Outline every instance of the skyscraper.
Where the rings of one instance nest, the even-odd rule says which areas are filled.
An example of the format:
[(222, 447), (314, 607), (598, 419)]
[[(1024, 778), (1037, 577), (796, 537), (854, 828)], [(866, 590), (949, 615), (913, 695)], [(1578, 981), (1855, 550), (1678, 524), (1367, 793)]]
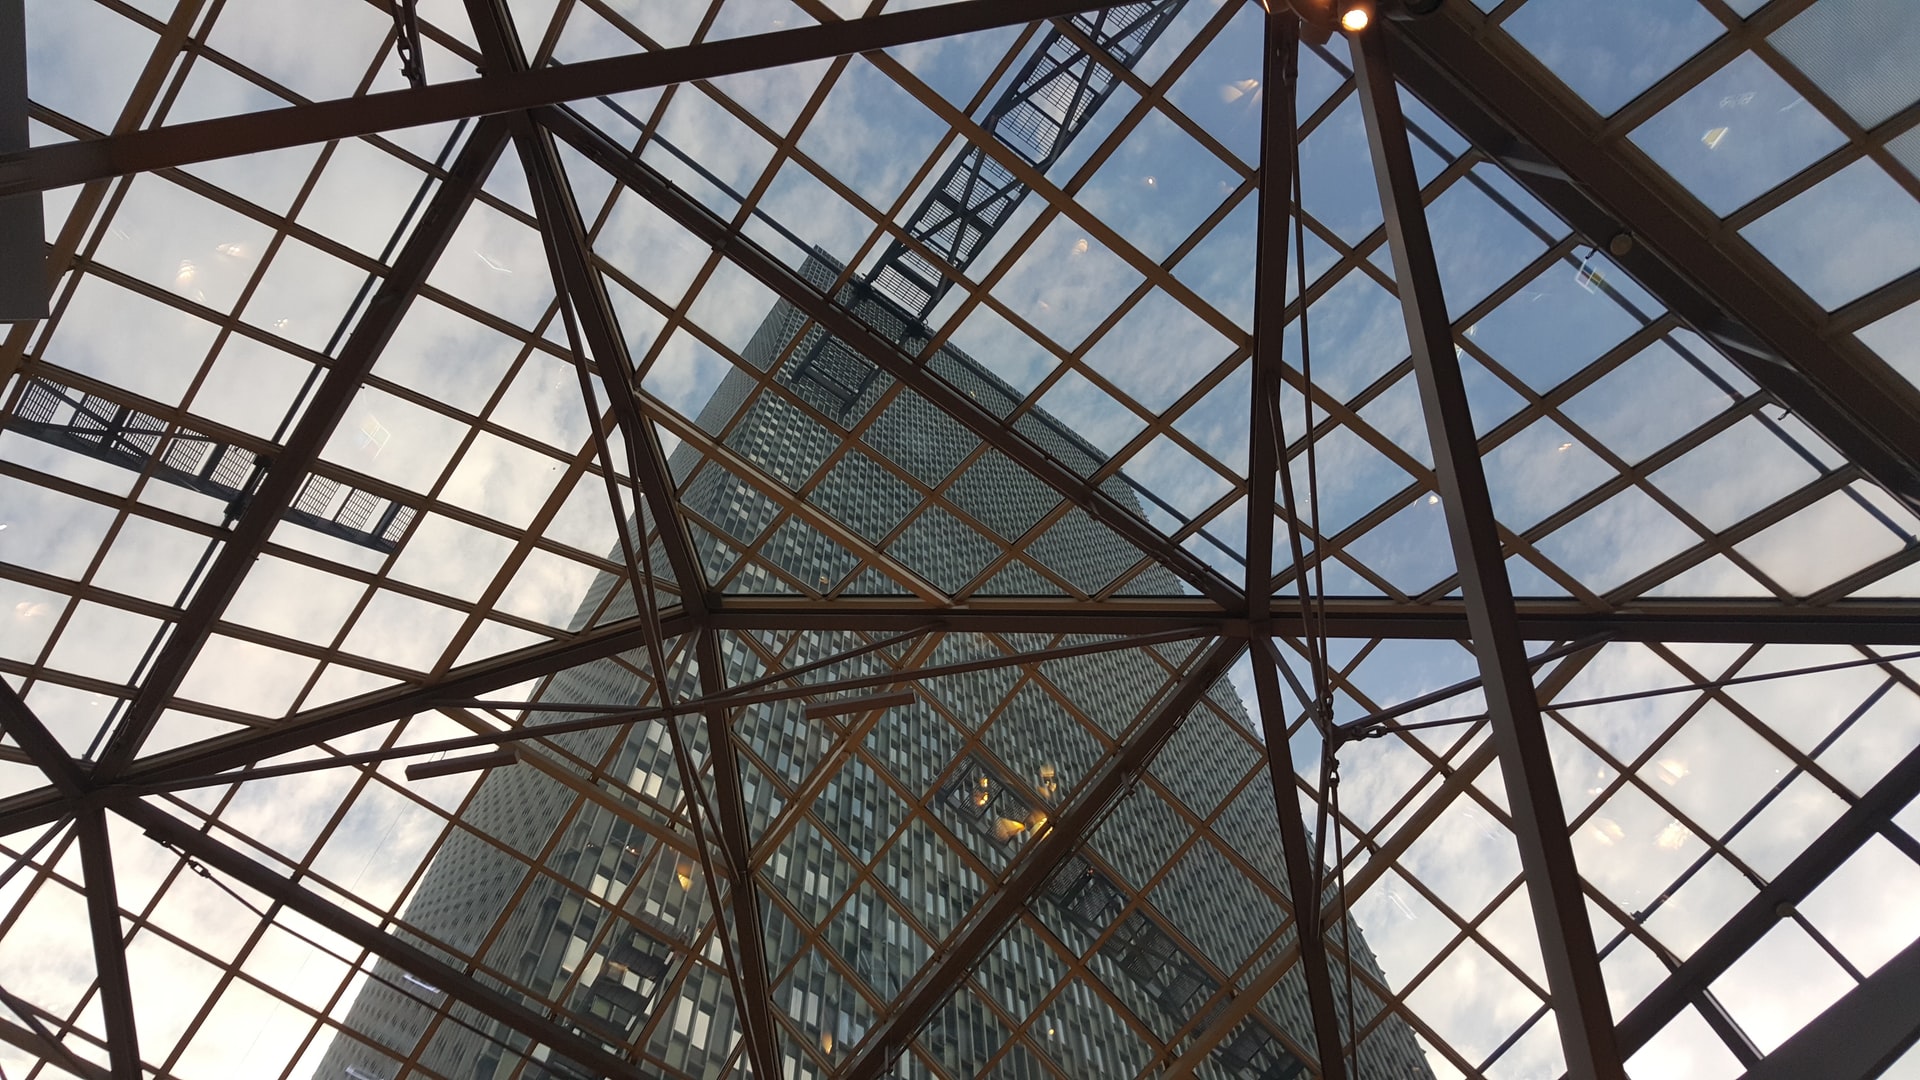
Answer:
[[(783, 1047), (794, 1076), (843, 1060), (1010, 861), (1028, 835), (1096, 762), (1102, 745), (1154, 702), (1191, 642), (1049, 660), (1028, 674), (1004, 667), (919, 681), (916, 701), (867, 716), (808, 721), (797, 698), (747, 707), (736, 714), (776, 1011), (811, 1045)], [(1055, 870), (1033, 908), (922, 1033), (915, 1045), (948, 1076), (1133, 1076), (1154, 1062), (1153, 1040), (1170, 1042), (1285, 918), (1270, 896), (1286, 892), (1265, 779), (1229, 790), (1247, 771), (1249, 718), (1223, 679), (1151, 768), (1158, 785), (1123, 797), (1088, 842)], [(406, 907), (406, 926), (486, 962), (510, 986), (567, 1010), (562, 1016), (615, 1046), (640, 1045), (655, 1065), (691, 1076), (719, 1076), (738, 1039), (729, 985), (695, 936), (710, 913), (695, 857), (662, 837), (684, 831), (675, 805), (681, 789), (666, 728), (655, 722), (617, 741), (610, 728), (557, 737), (566, 750), (642, 795), (565, 818), (575, 793), (527, 764), (489, 774)], [(874, 416), (891, 380), (783, 302), (767, 315), (742, 355), (698, 418), (714, 432), (738, 415), (727, 444), (769, 474), (798, 485), (863, 422), (864, 432), (811, 494), (813, 504), (877, 544), (918, 500), (878, 462), (883, 458), (933, 485), (949, 479), (976, 440), (923, 399), (902, 392)], [(315, 1075), (391, 1079), (406, 1061), (461, 1080), (509, 1075), (525, 1043), (459, 1006), (429, 1032), (438, 992), (382, 964), (344, 1019), (366, 1041), (338, 1038)], [(683, 446), (670, 462), (693, 528), (708, 575), (719, 579), (775, 516), (764, 494)], [(1305, 1075), (1297, 1050), (1313, 1043), (1303, 984), (1296, 972), (1219, 1042), (1201, 1075), (1266, 1080)], [(1006, 459), (990, 454), (969, 465), (948, 489), (956, 508), (1010, 540), (1026, 532), (1060, 497)], [(1141, 560), (1123, 539), (1077, 511), (1043, 534), (1034, 557), (1083, 588), (1098, 589)], [(952, 589), (982, 573), (990, 557), (972, 528), (951, 515), (894, 537), (888, 553), (925, 578)], [(829, 540), (790, 521), (758, 550), (788, 575), (838, 588), (854, 562)], [(548, 704), (633, 705), (652, 689), (633, 669), (607, 659), (560, 673), (542, 694)], [(1413, 1079), (1430, 1075), (1410, 1030), (1398, 1019), (1382, 1023), (1362, 1043), (1366, 1075)], [(943, 347), (929, 362), (939, 375), (1003, 415), (1021, 396), (962, 351)], [(1088, 474), (1103, 455), (1045, 413), (1029, 412), (1020, 424), (1050, 455)], [(910, 350), (925, 343), (887, 299), (855, 284), (840, 299)], [(606, 574), (583, 597), (574, 628), (636, 613), (630, 592)], [(923, 663), (934, 665), (996, 656), (1002, 648), (976, 635), (946, 635)], [(739, 639), (721, 636), (730, 686), (761, 674)], [(823, 658), (861, 645), (854, 637), (807, 630), (800, 652)], [(827, 672), (833, 678), (886, 671), (886, 652), (853, 659)], [(1065, 952), (1084, 960), (1090, 975), (1040, 1005), (1063, 976)], [(824, 292), (841, 268), (817, 250), (803, 271)], [(1015, 594), (1051, 589), (1004, 572), (983, 591)], [(695, 697), (698, 679), (680, 662), (674, 693)], [(549, 1060), (523, 1075), (584, 1076)], [(1123, 504), (1138, 505), (1124, 477), (1104, 485)], [(1177, 592), (1168, 571), (1135, 586)], [(1207, 820), (1224, 845), (1193, 834), (1192, 820)], [(1010, 1022), (1028, 1035), (1001, 1058)], [(765, 592), (779, 585), (764, 573), (741, 587)], [(564, 710), (532, 713), (533, 724), (571, 718)], [(877, 581), (848, 583), (851, 592), (888, 589)], [(897, 1075), (923, 1073), (909, 1053)], [(545, 868), (528, 874), (511, 850)], [(1362, 943), (1359, 964), (1379, 975)]]

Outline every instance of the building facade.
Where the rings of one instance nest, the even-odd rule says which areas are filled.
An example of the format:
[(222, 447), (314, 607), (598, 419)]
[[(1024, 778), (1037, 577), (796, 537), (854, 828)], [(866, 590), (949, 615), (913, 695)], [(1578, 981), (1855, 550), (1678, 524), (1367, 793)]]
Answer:
[[(745, 708), (735, 717), (755, 847), (773, 846), (759, 872), (773, 1003), (825, 1063), (840, 1064), (990, 886), (1052, 804), (1066, 799), (1102, 753), (1089, 725), (1115, 737), (1161, 692), (1168, 671), (1138, 649), (1048, 661), (1034, 680), (1005, 667), (919, 682), (919, 699), (837, 733), (860, 750), (831, 757), (835, 737), (793, 700)], [(916, 1045), (950, 1077), (1131, 1077), (1155, 1065), (1153, 1043), (1171, 1040), (1284, 918), (1253, 877), (1285, 890), (1265, 776), (1233, 793), (1255, 752), (1222, 724), (1253, 730), (1242, 701), (1223, 679), (1150, 769), (1179, 807), (1146, 787), (1129, 794), (1049, 880), (1027, 923), (1018, 924), (922, 1032)], [(654, 1064), (694, 1077), (720, 1076), (738, 1038), (731, 994), (712, 949), (689, 955), (710, 910), (696, 863), (660, 836), (678, 828), (679, 778), (664, 725), (645, 724), (617, 742), (609, 730), (559, 736), (562, 746), (641, 793), (616, 814), (527, 764), (490, 773), (416, 888), (403, 919), (424, 941), (483, 958), (486, 967), (613, 1045), (641, 1045)], [(879, 459), (946, 491), (951, 504), (1010, 544), (1060, 503), (1058, 494), (1004, 457), (988, 452), (951, 477), (978, 444), (957, 422), (909, 391), (879, 404), (891, 380), (818, 327), (788, 350), (807, 319), (783, 301), (766, 316), (742, 357), (773, 384), (737, 367), (722, 380), (697, 422), (770, 477), (797, 489), (814, 477), (809, 501), (933, 584), (956, 592), (988, 571), (998, 546), (954, 515), (931, 509), (900, 530), (922, 499)], [(349, 1010), (316, 1076), (390, 1080), (410, 1065), (457, 1080), (512, 1076), (526, 1043), (459, 1005), (421, 1042), (443, 1000), (435, 989), (380, 964)], [(671, 462), (693, 530), (708, 576), (719, 579), (748, 547), (793, 579), (856, 594), (901, 591), (872, 571), (849, 582), (853, 556), (794, 518), (765, 535), (777, 509), (755, 488), (682, 444)], [(1295, 1052), (1314, 1045), (1303, 983), (1297, 971), (1219, 1042), (1200, 1074), (1225, 1080), (1283, 1080), (1309, 1074)], [(1076, 508), (1024, 549), (1055, 575), (1094, 592), (1139, 564), (1139, 551)], [(557, 674), (542, 695), (547, 703), (633, 704), (652, 688), (629, 668), (604, 660)], [(1363, 1042), (1365, 1076), (1417, 1080), (1431, 1076), (1410, 1028), (1389, 1019)], [(1003, 416), (1021, 396), (964, 353), (945, 347), (929, 363), (938, 374)], [(1044, 450), (1084, 474), (1101, 465), (1101, 453), (1048, 416), (1030, 411), (1017, 423)], [(841, 300), (912, 353), (926, 343), (888, 301), (856, 282)], [(631, 593), (605, 575), (583, 597), (574, 627), (634, 615)], [(1030, 568), (1011, 562), (979, 591), (1015, 595), (1060, 591)], [(941, 664), (998, 654), (991, 643), (949, 634), (927, 662)], [(738, 638), (721, 635), (730, 684), (764, 674)], [(807, 630), (794, 653), (824, 658), (859, 645), (852, 637)], [(732, 591), (791, 591), (761, 563), (734, 576)], [(1084, 961), (1088, 974), (1036, 1009), (1063, 976), (1062, 948)], [(1171, 573), (1150, 569), (1125, 591), (1178, 594)], [(824, 291), (840, 268), (817, 251), (803, 271)], [(885, 671), (871, 654), (822, 673), (822, 679)], [(521, 1076), (585, 1077), (566, 1061), (541, 1059)], [(792, 1076), (824, 1074), (794, 1043), (782, 1048)], [(807, 807), (789, 801), (822, 767), (835, 770)], [(672, 671), (681, 698), (698, 694), (698, 676), (683, 665)], [(1124, 477), (1104, 485), (1123, 505), (1139, 505)], [(900, 1077), (925, 1073), (909, 1053), (896, 1066)], [(683, 728), (696, 755), (704, 748), (697, 721)], [(857, 442), (817, 475), (862, 420)], [(547, 868), (530, 877), (508, 848)], [(1194, 645), (1158, 646), (1171, 663)], [(555, 710), (533, 714), (533, 724), (572, 717)], [(1370, 951), (1356, 943), (1360, 963), (1378, 977)]]

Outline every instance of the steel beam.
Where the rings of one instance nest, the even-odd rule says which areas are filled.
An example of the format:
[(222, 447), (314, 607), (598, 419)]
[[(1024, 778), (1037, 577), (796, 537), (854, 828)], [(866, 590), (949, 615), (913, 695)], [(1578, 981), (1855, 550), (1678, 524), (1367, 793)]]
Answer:
[[(531, 190), (552, 246), (563, 291), (561, 300), (577, 314), (583, 336), (624, 439), (627, 459), (665, 551), (675, 586), (690, 614), (702, 617), (709, 606), (704, 575), (686, 527), (676, 510), (676, 493), (666, 455), (655, 427), (640, 413), (633, 363), (600, 275), (592, 268), (584, 226), (554, 147), (545, 132), (534, 129), (516, 136)], [(645, 524), (634, 507), (637, 544), (648, 544)], [(627, 573), (638, 576), (642, 567), (630, 566)]]
[[(1286, 321), (1286, 294), (1295, 158), (1294, 102), (1299, 44), (1299, 21), (1288, 12), (1264, 20), (1260, 196), (1258, 208), (1247, 512), (1245, 594), (1249, 617), (1264, 637), (1271, 630), (1276, 478), (1285, 465), (1279, 415)], [(1346, 1080), (1346, 1058), (1321, 925), (1321, 872), (1312, 857), (1304, 816), (1300, 807), (1277, 657), (1263, 641), (1252, 648), (1258, 713), (1274, 799), (1286, 876), (1285, 890), (1293, 910), (1322, 1080)], [(1303, 599), (1307, 591), (1298, 524), (1290, 515), (1288, 530)]]
[[(163, 786), (240, 767), (445, 704), (466, 701), (529, 679), (643, 646), (641, 623), (636, 617), (462, 667), (437, 683), (382, 690), (294, 717), (271, 727), (246, 730), (153, 755), (118, 778), (126, 786)], [(728, 597), (708, 620), (714, 628), (740, 631), (805, 629), (907, 632), (938, 622), (943, 631), (962, 633), (1165, 634), (1196, 630), (1228, 637), (1248, 636), (1248, 620), (1222, 614), (1207, 601), (1045, 604), (974, 601), (964, 608), (933, 608), (914, 602), (850, 599), (828, 601)], [(1569, 601), (1531, 600), (1518, 602), (1521, 633), (1529, 641), (1575, 640), (1604, 634), (1616, 641), (1920, 645), (1920, 617), (1909, 606), (1843, 602), (1818, 608), (1788, 607), (1766, 600), (1640, 602), (1627, 611), (1596, 612)], [(1417, 605), (1365, 598), (1335, 598), (1325, 602), (1329, 637), (1464, 640), (1470, 635), (1463, 608), (1455, 601)], [(49, 788), (0, 799), (0, 835), (56, 821), (69, 813), (69, 798)], [(1275, 635), (1299, 636), (1304, 628), (1296, 610), (1276, 611), (1270, 628)], [(661, 624), (668, 638), (691, 630), (695, 622), (686, 614), (671, 614)]]
[(1830, 1080), (1870, 1080), (1879, 1076), (1920, 1038), (1920, 954), (1920, 941), (1916, 940), (1746, 1072), (1746, 1080), (1795, 1080), (1815, 1076)]
[(1041, 889), (1063, 858), (1079, 846), (1110, 805), (1152, 761), (1156, 753), (1216, 681), (1223, 677), (1244, 648), (1244, 643), (1222, 640), (1214, 642), (1176, 681), (1159, 706), (1133, 728), (1088, 777), (1073, 798), (1027, 846), (1000, 883), (938, 954), (938, 958), (921, 972), (872, 1031), (840, 1075), (846, 1080), (874, 1080), (884, 1074), (938, 1007), (960, 988), (967, 976)]
[[(731, 882), (727, 898), (732, 909), (732, 957), (741, 992), (738, 1007), (749, 1057), (756, 1076), (781, 1076), (778, 1030), (771, 1011), (772, 988), (760, 905), (739, 760), (726, 707), (709, 706), (701, 710), (707, 733), (709, 761), (713, 777), (714, 813), (717, 837)], [(695, 642), (702, 694), (713, 698), (726, 690), (722, 657), (714, 630), (702, 627)], [(690, 799), (698, 797), (698, 776), (688, 777)]]
[(1832, 331), (1825, 313), (1756, 255), (1729, 250), (1717, 221), (1680, 208), (1673, 184), (1658, 182), (1624, 153), (1624, 135), (1611, 143), (1601, 138), (1595, 124), (1540, 88), (1540, 76), (1523, 74), (1487, 36), (1467, 27), (1457, 4), (1454, 13), (1407, 21), (1380, 20), (1397, 76), (1417, 98), (1508, 169), (1516, 181), (1588, 239), (1697, 332), (1714, 343), (1757, 384), (1912, 510), (1920, 507), (1920, 394), (1849, 333)]
[(335, 360), (326, 373), (294, 428), (232, 527), (224, 533), (222, 546), (159, 652), (102, 753), (94, 772), (108, 781), (126, 769), (198, 654), (201, 647), (299, 489), (364, 380), (395, 331), (485, 181), (506, 142), (506, 124), (489, 118), (475, 128)]
[(908, 45), (919, 41), (984, 31), (1105, 7), (1087, 0), (964, 0), (937, 6), (545, 68), (242, 114), (0, 154), (0, 197), (82, 183), (91, 180), (479, 116), (485, 116)]
[[(314, 771), (492, 747), (509, 747), (525, 741), (544, 740), (571, 732), (662, 720), (694, 710), (712, 707), (732, 709), (761, 703), (864, 690), (1007, 667), (1037, 665), (1053, 660), (1147, 647), (1212, 635), (1205, 627), (1167, 633), (1116, 638), (1058, 648), (1007, 654), (969, 661), (896, 670), (846, 679), (764, 688), (797, 677), (814, 664), (730, 689), (716, 698), (702, 696), (671, 707), (572, 706), (542, 702), (506, 702), (493, 706), (467, 701), (437, 701), (433, 707), (443, 710), (494, 707), (550, 713), (582, 712), (578, 718), (361, 752), (252, 768), (245, 773), (219, 773), (125, 786), (146, 794), (298, 774)], [(808, 721), (855, 712), (870, 712), (917, 696), (910, 690), (858, 699), (836, 699), (805, 709)], [(844, 662), (848, 654), (839, 654), (817, 664), (821, 667)]]
[(900, 383), (918, 393), (980, 438), (1140, 549), (1143, 556), (1154, 557), (1228, 611), (1241, 606), (1240, 594), (1206, 563), (1124, 508), (1107, 492), (1053, 458), (1014, 427), (901, 350), (900, 346), (869, 326), (759, 244), (736, 231), (731, 224), (567, 109), (548, 109), (539, 114), (544, 125), (705, 244), (710, 245), (759, 282)]
[(1920, 794), (1920, 748), (1909, 753), (1704, 942), (1618, 1024), (1617, 1039), (1623, 1054), (1636, 1053), (1754, 946), (1801, 902)]
[(621, 1080), (643, 1080), (647, 1075), (639, 1067), (607, 1051), (598, 1040), (584, 1036), (486, 986), (480, 979), (369, 923), (200, 830), (138, 799), (117, 800), (116, 812), (190, 858), (320, 925), (538, 1044), (542, 1044), (605, 1077)]
[(1320, 1076), (1325, 1080), (1344, 1080), (1347, 1075), (1345, 1048), (1335, 1004), (1321, 911), (1321, 873), (1312, 856), (1287, 730), (1286, 709), (1276, 658), (1270, 649), (1257, 645), (1251, 650), (1257, 707), (1277, 816), (1286, 877), (1285, 887), (1294, 910), (1296, 935), (1313, 1024)]
[[(1770, 600), (1639, 602), (1624, 610), (1598, 611), (1567, 600), (1523, 600), (1516, 603), (1521, 634), (1528, 641), (1571, 641), (1604, 636), (1620, 642), (1798, 643), (1920, 646), (1920, 614), (1911, 604), (1845, 603), (1820, 607), (1789, 606)], [(740, 630), (844, 629), (885, 632), (909, 629), (935, 619), (951, 632), (1158, 633), (1211, 622), (1221, 634), (1241, 637), (1249, 632), (1246, 618), (1224, 614), (1206, 602), (1001, 602), (979, 597), (960, 608), (931, 608), (919, 603), (847, 598), (828, 600), (727, 597), (709, 618), (716, 628)], [(1464, 640), (1471, 635), (1465, 606), (1457, 600), (1412, 605), (1359, 597), (1334, 597), (1324, 601), (1328, 637)], [(1275, 635), (1300, 636), (1305, 626), (1297, 607), (1287, 603), (1272, 612), (1271, 630)]]
[(1452, 336), (1397, 89), (1380, 33), (1353, 34), (1357, 84), (1414, 366), (1471, 637), (1478, 662), (1517, 843), (1569, 1076), (1576, 1080), (1625, 1080), (1606, 994), (1528, 662)]
[(110, 1072), (114, 1080), (142, 1080), (143, 1074), (139, 1053), (136, 1020), (117, 895), (116, 881), (104, 811), (91, 806), (77, 814), (75, 825), (81, 860), (97, 978), (110, 1059)]

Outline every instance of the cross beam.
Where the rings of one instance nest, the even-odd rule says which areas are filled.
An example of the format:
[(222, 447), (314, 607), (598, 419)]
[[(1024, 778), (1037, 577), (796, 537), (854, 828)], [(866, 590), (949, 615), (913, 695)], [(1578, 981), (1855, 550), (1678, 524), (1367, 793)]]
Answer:
[(1050, 456), (1019, 431), (960, 390), (934, 375), (927, 367), (850, 312), (761, 245), (735, 231), (728, 222), (574, 114), (564, 109), (549, 109), (539, 115), (547, 127), (700, 240), (722, 252), (732, 262), (894, 379), (916, 392), (1090, 515), (1184, 578), (1224, 608), (1239, 606), (1237, 594), (1212, 567), (1162, 534), (1099, 487)]
[[(1263, 627), (1271, 627), (1276, 479), (1286, 464), (1280, 418), (1289, 243), (1295, 160), (1294, 96), (1296, 87), (1300, 23), (1289, 12), (1266, 18), (1263, 48), (1261, 157), (1250, 409), (1245, 588), (1249, 619)], [(1252, 648), (1257, 707), (1280, 833), (1288, 899), (1292, 907), (1322, 1080), (1346, 1080), (1346, 1060), (1321, 924), (1320, 868), (1313, 862), (1287, 732), (1288, 711), (1281, 693), (1279, 661), (1264, 641)], [(1289, 516), (1288, 531), (1302, 597), (1307, 575), (1300, 554), (1299, 523)]]
[(260, 111), (0, 154), (0, 198), (118, 176), (405, 128), (515, 111), (907, 45), (924, 40), (974, 33), (1109, 6), (1084, 0), (963, 0), (955, 3), (515, 73), (498, 74), (407, 89)]
[(82, 863), (91, 936), (113, 1080), (140, 1080), (144, 1076), (139, 1053), (135, 1012), (118, 901), (116, 881), (104, 811), (95, 806), (80, 811), (75, 824)]
[(1815, 1075), (1830, 1080), (1869, 1080), (1881, 1074), (1920, 1038), (1920, 1010), (1914, 1007), (1920, 999), (1920, 941), (1913, 942), (1745, 1073), (1747, 1080), (1798, 1080)]
[(1622, 1053), (1630, 1055), (1638, 1051), (1755, 945), (1787, 914), (1920, 794), (1920, 749), (1915, 749), (1883, 777), (1704, 942), (1618, 1024), (1617, 1037)]

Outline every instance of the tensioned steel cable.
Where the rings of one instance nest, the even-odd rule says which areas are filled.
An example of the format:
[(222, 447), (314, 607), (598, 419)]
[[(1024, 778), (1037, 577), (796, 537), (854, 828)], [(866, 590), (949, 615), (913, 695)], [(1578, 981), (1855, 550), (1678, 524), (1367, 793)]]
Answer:
[[(1603, 696), (1548, 703), (1541, 708), (1552, 711), (1623, 703), (1683, 693), (1708, 692), (1728, 687), (1869, 666), (1880, 666), (1903, 661), (1920, 659), (1920, 649), (1883, 656), (1873, 656), (1812, 666), (1651, 688)], [(1392, 731), (1411, 731), (1488, 720), (1488, 714), (1482, 712), (1470, 715), (1411, 723), (1383, 721), (1380, 725), (1351, 735), (1349, 741), (1379, 737)]]
[[(1309, 310), (1305, 261), (1304, 201), (1297, 105), (1298, 39), (1288, 89), (1288, 124), (1294, 164), (1292, 179), (1294, 266), (1301, 350), (1303, 417), (1308, 490), (1308, 527), (1315, 539), (1314, 559), (1310, 567), (1302, 561), (1298, 527), (1291, 529), (1296, 557), (1296, 575), (1303, 598), (1311, 596), (1311, 603), (1303, 603), (1303, 623), (1316, 694), (1314, 722), (1322, 736), (1321, 786), (1316, 812), (1316, 867), (1323, 867), (1328, 828), (1333, 829), (1338, 898), (1342, 909), (1342, 946), (1346, 1004), (1346, 1041), (1350, 1057), (1349, 1075), (1360, 1080), (1357, 1015), (1355, 1009), (1350, 907), (1338, 796), (1340, 731), (1333, 724), (1324, 567), (1328, 554), (1320, 524)], [(1290, 475), (1284, 439), (1278, 449), (1284, 478)], [(1316, 882), (1315, 903), (1324, 893), (1323, 882)], [(1315, 918), (1316, 929), (1324, 934), (1320, 919)], [(1312, 573), (1311, 589), (1305, 578)]]
[[(1290, 192), (1263, 192), (1263, 198), (1291, 198), (1296, 293), (1300, 303), (1301, 373), (1308, 490), (1307, 515), (1303, 520), (1292, 477), (1281, 397), (1283, 383), (1276, 371), (1272, 393), (1263, 401), (1270, 414), (1276, 464), (1302, 618), (1302, 637), (1312, 677), (1312, 701), (1305, 701), (1307, 719), (1322, 738), (1321, 775), (1316, 800), (1315, 852), (1313, 865), (1316, 877), (1307, 902), (1317, 905), (1314, 932), (1325, 934), (1318, 914), (1323, 911), (1324, 874), (1329, 804), (1333, 805), (1332, 827), (1338, 830), (1336, 753), (1338, 733), (1332, 726), (1330, 671), (1328, 657), (1323, 562), (1326, 554), (1319, 529), (1317, 463), (1313, 434), (1312, 375), (1305, 272), (1304, 199), (1299, 165), (1301, 145), (1297, 105), (1299, 42), (1296, 36), (1283, 68), (1282, 103), (1269, 102), (1269, 107), (1285, 108), (1288, 149), (1292, 160)], [(1346, 953), (1347, 1044), (1355, 1043), (1351, 943), (1343, 920), (1343, 949)], [(1302, 538), (1303, 524), (1316, 538), (1315, 562), (1309, 570)], [(1347, 902), (1343, 868), (1339, 878), (1341, 902)], [(1358, 1054), (1354, 1046), (1352, 1074), (1358, 1079)], [(1271, 513), (1271, 507), (1249, 507), (1249, 513)], [(1336, 860), (1343, 860), (1344, 846), (1337, 842)]]

